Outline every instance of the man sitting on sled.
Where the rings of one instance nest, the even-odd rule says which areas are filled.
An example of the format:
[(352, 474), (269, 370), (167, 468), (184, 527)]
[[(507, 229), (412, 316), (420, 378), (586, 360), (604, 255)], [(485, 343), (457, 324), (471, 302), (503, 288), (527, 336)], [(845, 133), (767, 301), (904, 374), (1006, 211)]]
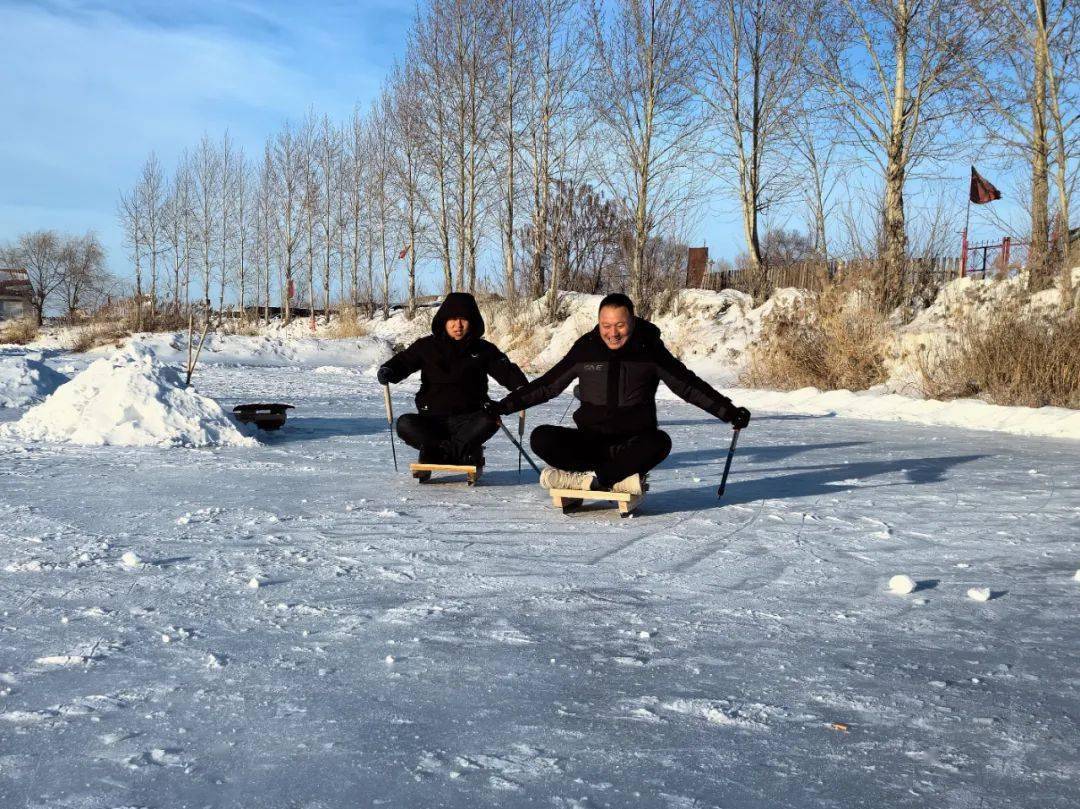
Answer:
[(503, 415), (545, 402), (560, 394), (575, 378), (579, 380), (580, 406), (573, 416), (577, 429), (543, 424), (531, 433), (531, 445), (535, 453), (551, 466), (541, 474), (541, 485), (547, 488), (622, 492), (636, 496), (642, 493), (644, 476), (667, 457), (672, 447), (669, 435), (658, 429), (655, 396), (659, 381), (663, 381), (676, 395), (740, 429), (749, 424), (750, 412), (737, 406), (693, 373), (664, 347), (658, 327), (634, 315), (633, 302), (623, 294), (610, 294), (601, 301), (597, 327), (577, 340), (566, 356), (549, 371), (488, 408), (493, 415)]
[(419, 413), (402, 415), (397, 420), (397, 433), (405, 443), (419, 450), (419, 463), (475, 465), (479, 471), (484, 464), (483, 445), (498, 429), (498, 420), (482, 409), (489, 400), (487, 376), (491, 376), (510, 391), (527, 383), (525, 374), (493, 344), (483, 339), (485, 324), (475, 300), (469, 293), (454, 292), (448, 295), (432, 320), (432, 334), (419, 339), (379, 368), (377, 378), (381, 384), (398, 383), (417, 371), (421, 372), (421, 385), (415, 399)]

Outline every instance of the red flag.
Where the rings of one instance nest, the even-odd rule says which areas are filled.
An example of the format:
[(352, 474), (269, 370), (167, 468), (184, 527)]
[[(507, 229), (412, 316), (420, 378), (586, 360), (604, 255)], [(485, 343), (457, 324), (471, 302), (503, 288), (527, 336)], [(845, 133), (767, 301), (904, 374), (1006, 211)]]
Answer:
[(398, 259), (404, 259), (410, 249), (412, 245), (410, 244), (404, 247), (399, 253)]
[(970, 202), (976, 204), (984, 204), (1001, 199), (1002, 196), (1000, 191), (977, 172), (974, 166), (972, 165), (969, 195)]

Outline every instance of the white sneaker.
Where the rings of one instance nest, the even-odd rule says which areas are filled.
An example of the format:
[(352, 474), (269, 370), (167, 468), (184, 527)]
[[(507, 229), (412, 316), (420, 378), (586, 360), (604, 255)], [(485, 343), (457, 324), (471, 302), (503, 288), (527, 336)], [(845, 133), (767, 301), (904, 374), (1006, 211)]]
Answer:
[(553, 489), (590, 490), (595, 473), (589, 472), (576, 472), (547, 467), (541, 472), (540, 483), (544, 488)]
[(641, 496), (643, 492), (641, 476), (638, 474), (633, 474), (614, 484), (612, 488), (613, 492), (629, 494), (633, 496)]

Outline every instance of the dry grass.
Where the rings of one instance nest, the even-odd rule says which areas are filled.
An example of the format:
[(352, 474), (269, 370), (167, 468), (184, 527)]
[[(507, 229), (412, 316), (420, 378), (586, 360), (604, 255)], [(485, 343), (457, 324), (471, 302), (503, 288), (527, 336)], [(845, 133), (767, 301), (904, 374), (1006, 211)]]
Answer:
[[(188, 326), (188, 320), (185, 312), (170, 309), (156, 311), (153, 315), (148, 311), (144, 311), (140, 330), (146, 332), (163, 332), (186, 331)], [(131, 331), (136, 331), (136, 325), (134, 315), (130, 315), (123, 326)]]
[(103, 321), (88, 324), (79, 331), (71, 347), (72, 352), (82, 353), (97, 347), (106, 346), (121, 347), (123, 340), (130, 336), (132, 332), (127, 323), (120, 321)]
[(1080, 313), (1077, 309), (1041, 314), (1032, 313), (1019, 297), (1006, 302), (988, 319), (981, 321), (959, 316), (951, 323), (953, 338), (935, 357), (921, 357), (919, 365), (923, 394), (929, 398), (946, 399), (978, 397), (996, 404), (1034, 407), (1049, 406), (1080, 408)]
[(740, 381), (747, 386), (791, 390), (810, 386), (825, 390), (839, 389), (862, 390), (886, 381), (885, 354), (887, 339), (887, 323), (875, 305), (876, 297), (864, 284), (850, 283), (832, 285), (788, 307), (779, 306), (765, 319), (758, 342), (751, 350), (748, 365)]
[(35, 321), (31, 319), (19, 319), (0, 324), (0, 344), (10, 344), (25, 345), (33, 341), (38, 335), (39, 329)]
[(352, 306), (342, 306), (332, 320), (328, 333), (332, 339), (345, 339), (362, 337), (368, 334), (368, 327), (361, 321), (357, 308)]

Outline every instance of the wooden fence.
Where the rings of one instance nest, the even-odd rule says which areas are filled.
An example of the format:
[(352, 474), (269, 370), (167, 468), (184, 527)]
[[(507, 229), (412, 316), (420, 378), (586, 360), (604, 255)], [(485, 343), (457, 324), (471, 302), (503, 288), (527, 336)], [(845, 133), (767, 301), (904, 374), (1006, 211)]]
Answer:
[[(732, 270), (705, 273), (701, 284), (702, 288), (717, 291), (728, 289), (751, 292), (762, 286), (772, 289), (791, 287), (814, 291), (819, 291), (836, 277), (851, 273), (872, 273), (879, 269), (879, 263), (873, 260), (851, 260), (799, 262), (794, 264), (767, 267), (763, 279), (754, 279), (748, 271)], [(962, 275), (962, 262), (960, 256), (912, 258), (906, 267), (904, 283), (906, 288), (941, 287)], [(999, 272), (1002, 243), (971, 246), (972, 256), (977, 255), (977, 259), (969, 256), (967, 274), (976, 278), (989, 276)], [(1017, 245), (1013, 242), (1011, 259), (1017, 258)], [(1010, 259), (1007, 267), (1015, 270), (1015, 263)]]

